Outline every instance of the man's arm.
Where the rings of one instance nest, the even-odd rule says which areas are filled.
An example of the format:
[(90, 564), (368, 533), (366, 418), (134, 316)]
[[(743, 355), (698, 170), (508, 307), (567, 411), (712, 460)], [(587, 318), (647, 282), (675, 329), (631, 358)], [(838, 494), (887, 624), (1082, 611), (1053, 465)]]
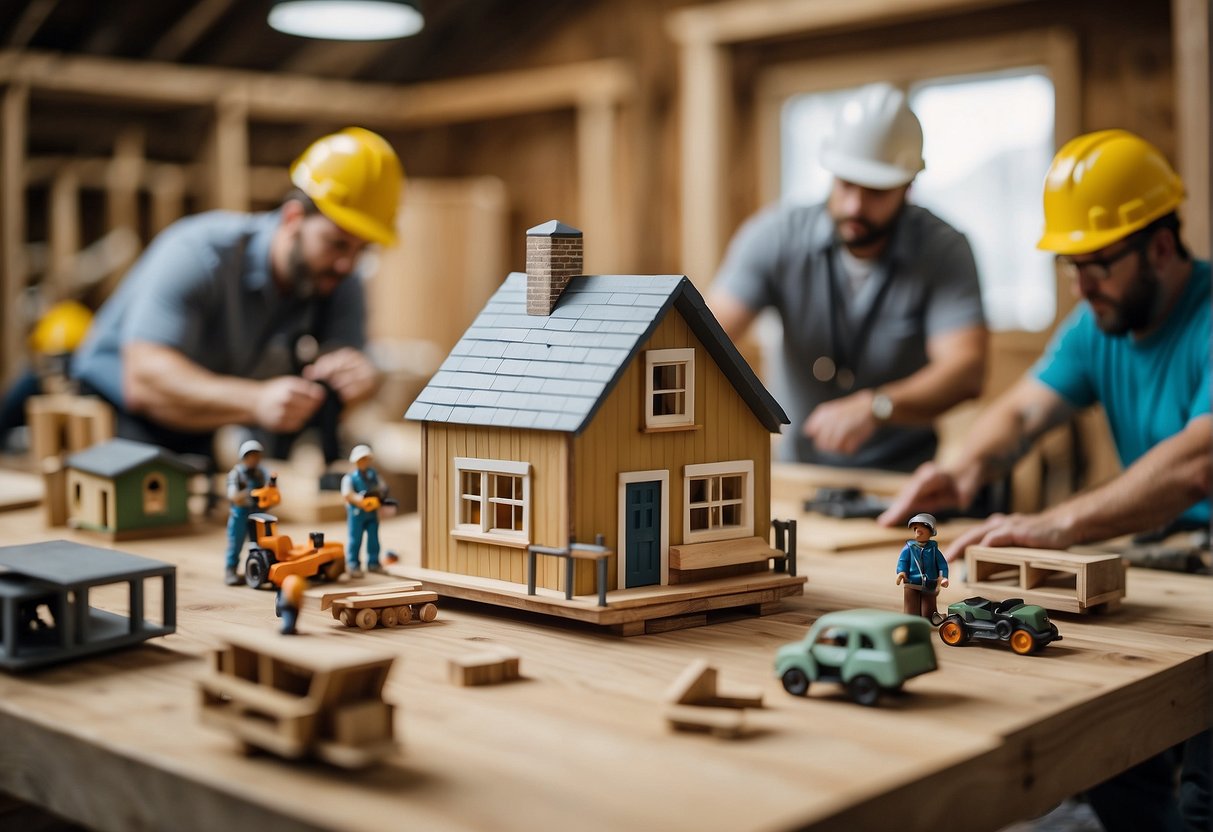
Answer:
[(129, 410), (174, 429), (203, 431), (234, 423), (257, 424), (275, 432), (288, 432), (300, 429), (323, 402), (325, 394), (320, 385), (302, 378), (284, 376), (261, 382), (216, 374), (200, 366), (172, 347), (145, 341), (130, 341), (122, 347), (123, 396)]
[[(926, 424), (958, 403), (981, 394), (989, 338), (985, 326), (972, 326), (934, 336), (927, 341), (928, 363), (915, 373), (880, 388), (894, 406), (888, 421), (897, 424)], [(818, 406), (804, 423), (803, 430), (821, 450), (836, 453), (852, 454), (874, 433), (879, 424), (871, 411), (875, 390), (866, 389)]]
[(1202, 499), (1208, 499), (1213, 478), (1213, 416), (1206, 414), (1191, 421), (1183, 431), (1158, 444), (1117, 477), (1104, 485), (1073, 497), (1039, 514), (995, 516), (961, 536), (953, 545), (951, 557), (961, 556), (969, 545), (1007, 546), (1014, 545), (1062, 549), (1075, 544), (1109, 538), (1162, 526)]
[(890, 507), (879, 518), (880, 524), (893, 526), (902, 524), (913, 512), (968, 506), (982, 485), (1006, 474), (1041, 435), (1070, 416), (1074, 409), (1053, 389), (1030, 376), (1022, 379), (987, 407), (969, 430), (967, 441), (956, 461), (945, 467), (929, 462), (921, 465)]

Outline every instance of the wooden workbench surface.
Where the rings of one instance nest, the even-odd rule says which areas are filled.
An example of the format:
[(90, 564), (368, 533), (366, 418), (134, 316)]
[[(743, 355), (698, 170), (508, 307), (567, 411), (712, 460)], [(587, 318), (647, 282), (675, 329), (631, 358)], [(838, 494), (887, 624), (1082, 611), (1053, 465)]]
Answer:
[[(121, 548), (178, 564), (178, 634), (137, 649), (24, 676), (0, 676), (0, 788), (98, 829), (258, 830), (317, 828), (350, 830), (777, 829), (805, 825), (826, 829), (880, 828), (895, 821), (898, 829), (993, 828), (1036, 811), (1208, 726), (1211, 608), (1208, 579), (1133, 569), (1122, 612), (1103, 618), (1056, 617), (1065, 639), (1030, 658), (993, 646), (936, 647), (940, 671), (909, 681), (906, 694), (871, 709), (852, 705), (833, 684), (814, 685), (806, 699), (786, 695), (772, 671), (774, 650), (794, 639), (823, 611), (859, 606), (899, 607), (901, 593), (892, 580), (899, 544), (827, 554), (812, 552), (816, 521), (800, 525), (801, 570), (809, 576), (805, 597), (788, 599), (782, 614), (624, 640), (575, 624), (443, 600), (435, 623), (367, 632), (348, 631), (314, 607), (301, 616), (299, 641), (370, 645), (399, 654), (384, 695), (398, 705), (397, 730), (405, 748), (402, 760), (359, 775), (265, 756), (241, 757), (232, 738), (198, 724), (195, 682), (214, 634), (231, 625), (274, 631), (274, 594), (221, 585), (223, 532), (219, 525), (186, 537), (125, 543)], [(703, 657), (719, 668), (721, 683), (761, 687), (766, 707), (746, 714), (749, 735), (735, 741), (668, 731), (662, 719), (664, 690), (692, 659)], [(448, 683), (446, 660), (483, 648), (486, 642), (510, 646), (520, 655), (523, 680), (499, 686), (462, 688)], [(39, 511), (0, 514), (6, 544), (47, 539)], [(408, 562), (417, 562), (418, 520), (407, 517), (385, 522), (382, 539)], [(944, 593), (942, 604), (967, 596), (955, 585)], [(342, 540), (339, 523), (318, 527)]]

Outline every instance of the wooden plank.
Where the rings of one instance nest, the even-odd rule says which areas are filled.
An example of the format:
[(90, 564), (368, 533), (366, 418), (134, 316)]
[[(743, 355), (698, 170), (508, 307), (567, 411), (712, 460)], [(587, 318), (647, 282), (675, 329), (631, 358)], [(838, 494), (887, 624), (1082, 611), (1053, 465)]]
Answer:
[(306, 593), (306, 597), (317, 599), (321, 611), (328, 609), (332, 603), (336, 600), (364, 594), (377, 594), (396, 591), (405, 592), (418, 589), (423, 585), (418, 581), (400, 581), (388, 584), (379, 584), (351, 588), (310, 590)]
[(0, 512), (15, 510), (37, 505), (42, 501), (44, 493), (44, 487), (38, 475), (22, 472), (0, 469)]
[(171, 28), (154, 43), (146, 56), (152, 61), (177, 61), (183, 56), (211, 29), (233, 4), (236, 0), (200, 0), (190, 6)]
[(437, 602), (438, 596), (435, 592), (421, 591), (372, 594), (360, 594), (339, 599), (332, 602), (332, 606), (341, 609), (349, 608), (351, 609), (378, 608), (386, 606), (398, 606)]
[(670, 726), (677, 730), (686, 731), (701, 731), (725, 738), (739, 737), (743, 729), (744, 718), (742, 710), (733, 708), (686, 705), (666, 705), (665, 716)]

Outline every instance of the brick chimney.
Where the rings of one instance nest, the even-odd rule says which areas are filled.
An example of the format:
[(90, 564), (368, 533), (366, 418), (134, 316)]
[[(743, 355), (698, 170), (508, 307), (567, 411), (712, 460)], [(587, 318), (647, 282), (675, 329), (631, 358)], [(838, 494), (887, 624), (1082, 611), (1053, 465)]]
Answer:
[(527, 315), (550, 315), (571, 278), (582, 273), (583, 263), (583, 245), (582, 232), (558, 221), (552, 220), (527, 230), (526, 268), (527, 278)]

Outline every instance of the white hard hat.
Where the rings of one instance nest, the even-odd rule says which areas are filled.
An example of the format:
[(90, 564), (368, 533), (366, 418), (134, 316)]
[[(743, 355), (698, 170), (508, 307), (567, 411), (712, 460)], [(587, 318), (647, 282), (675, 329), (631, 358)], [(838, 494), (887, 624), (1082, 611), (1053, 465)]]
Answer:
[(243, 460), (248, 454), (254, 452), (261, 453), (265, 452), (263, 446), (258, 440), (247, 440), (241, 444), (239, 451), (239, 458)]
[(372, 456), (373, 452), (369, 445), (363, 444), (358, 444), (352, 450), (349, 458), (349, 462), (356, 463), (361, 459), (365, 457)]
[(879, 83), (862, 87), (839, 108), (835, 116), (833, 134), (822, 144), (821, 165), (839, 179), (869, 188), (885, 190), (909, 184), (925, 166), (922, 156), (923, 133), (919, 120), (909, 108), (903, 92), (889, 84)]
[(912, 527), (916, 524), (922, 524), (928, 526), (933, 537), (937, 532), (937, 524), (936, 519), (932, 514), (926, 513), (919, 513), (910, 518), (906, 527)]

